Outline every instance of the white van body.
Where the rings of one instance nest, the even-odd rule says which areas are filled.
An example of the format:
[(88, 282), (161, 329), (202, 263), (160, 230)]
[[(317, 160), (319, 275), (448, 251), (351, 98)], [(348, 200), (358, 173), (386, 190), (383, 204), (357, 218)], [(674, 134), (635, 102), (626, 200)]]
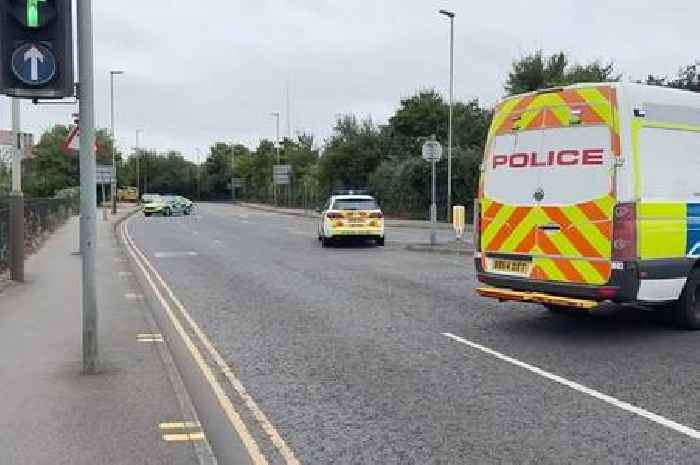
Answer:
[(565, 305), (592, 309), (603, 301), (648, 305), (675, 302), (679, 319), (687, 326), (700, 326), (700, 291), (695, 299), (700, 273), (696, 267), (700, 251), (700, 95), (687, 91), (629, 83), (580, 84), (505, 98), (496, 108), (485, 151), (476, 210), (476, 258), (479, 280), (492, 286), (478, 289), (480, 294), (500, 299), (541, 302), (549, 306)]

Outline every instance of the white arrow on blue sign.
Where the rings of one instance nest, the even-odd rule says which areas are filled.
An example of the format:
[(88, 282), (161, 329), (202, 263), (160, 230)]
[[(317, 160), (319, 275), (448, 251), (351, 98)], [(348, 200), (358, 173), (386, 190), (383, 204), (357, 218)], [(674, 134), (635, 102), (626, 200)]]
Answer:
[(19, 46), (13, 53), (11, 62), (13, 74), (21, 81), (25, 84), (39, 86), (47, 83), (53, 79), (56, 73), (56, 60), (50, 49), (40, 43), (28, 42)]

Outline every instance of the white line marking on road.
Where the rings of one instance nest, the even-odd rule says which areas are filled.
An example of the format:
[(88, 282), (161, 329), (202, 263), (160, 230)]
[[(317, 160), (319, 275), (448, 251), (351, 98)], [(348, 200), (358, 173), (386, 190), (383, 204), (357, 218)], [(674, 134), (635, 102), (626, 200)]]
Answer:
[(129, 299), (130, 300), (140, 300), (144, 298), (143, 294), (128, 293), (126, 295), (125, 293), (125, 298)]
[(119, 274), (120, 277), (125, 277), (132, 276), (133, 274), (132, 272), (128, 271), (120, 271)]
[(678, 423), (664, 417), (605, 394), (539, 368), (503, 354), (494, 350), (450, 333), (442, 333), (444, 336), (483, 352), (501, 360), (529, 371), (540, 376), (570, 388), (576, 391), (590, 396), (616, 407), (647, 419), (660, 425), (695, 439), (700, 439), (700, 431)]
[(183, 257), (196, 256), (199, 254), (194, 251), (173, 251), (171, 252), (158, 252), (154, 253), (155, 258), (174, 258)]
[(130, 253), (143, 273), (171, 320), (178, 333), (202, 371), (216, 395), (219, 402), (247, 449), (251, 458), (256, 465), (267, 464), (267, 460), (260, 451), (258, 446), (245, 425), (199, 350), (193, 342), (151, 278), (143, 264), (148, 268), (178, 308), (182, 316), (192, 329), (217, 365), (237, 392), (239, 396), (253, 414), (261, 427), (268, 435), (280, 454), (284, 457), (287, 465), (300, 465), (299, 461), (264, 413), (231, 370), (228, 365), (202, 330), (143, 253), (134, 243), (129, 233), (127, 220), (122, 225), (122, 231)]

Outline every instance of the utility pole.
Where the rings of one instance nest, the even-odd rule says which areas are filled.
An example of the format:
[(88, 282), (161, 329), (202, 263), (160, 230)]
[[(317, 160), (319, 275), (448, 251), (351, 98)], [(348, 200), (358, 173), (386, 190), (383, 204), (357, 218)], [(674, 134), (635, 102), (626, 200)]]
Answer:
[(96, 374), (98, 365), (98, 316), (95, 274), (97, 232), (96, 223), (96, 179), (94, 109), (94, 73), (92, 17), (92, 0), (77, 0), (79, 71), (79, 83), (80, 143), (80, 177), (81, 197), (80, 234), (82, 258), (82, 308), (83, 326), (82, 330), (83, 372), (87, 374)]
[(12, 97), (11, 102), (12, 132), (13, 147), (12, 158), (12, 190), (10, 198), (10, 276), (13, 281), (24, 282), (24, 257), (25, 253), (24, 248), (25, 239), (24, 208), (24, 198), (22, 190), (22, 156), (20, 138), (20, 100)]
[(117, 213), (117, 201), (116, 197), (117, 187), (116, 152), (115, 122), (114, 76), (119, 75), (124, 73), (124, 71), (116, 71), (112, 70), (110, 73), (110, 124), (112, 143), (112, 174), (111, 187), (112, 209), (112, 213), (113, 215)]
[(451, 206), (452, 202), (452, 149), (453, 127), (453, 88), (454, 68), (453, 64), (454, 50), (454, 21), (455, 13), (445, 10), (440, 10), (439, 13), (450, 18), (450, 68), (449, 91), (449, 101), (448, 146), (448, 173), (447, 196), (447, 216), (448, 222), (451, 222), (452, 210)]

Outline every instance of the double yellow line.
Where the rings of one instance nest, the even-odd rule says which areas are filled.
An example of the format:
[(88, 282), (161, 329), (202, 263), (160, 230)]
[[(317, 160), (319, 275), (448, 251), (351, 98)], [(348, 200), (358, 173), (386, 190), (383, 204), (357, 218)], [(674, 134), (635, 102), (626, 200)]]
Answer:
[(224, 376), (256, 419), (259, 425), (268, 436), (275, 447), (288, 465), (300, 465), (299, 461), (281, 436), (245, 388), (183, 305), (134, 242), (129, 233), (128, 226), (129, 218), (121, 224), (122, 237), (131, 256), (143, 274), (169, 318), (173, 326), (187, 348), (215, 395), (220, 406), (244, 445), (254, 465), (267, 465), (268, 461), (262, 453), (259, 446), (253, 437), (229, 398), (210, 365), (206, 362), (205, 358), (162, 293), (156, 282), (160, 285), (167, 295), (177, 308), (181, 317), (214, 362), (216, 367)]

